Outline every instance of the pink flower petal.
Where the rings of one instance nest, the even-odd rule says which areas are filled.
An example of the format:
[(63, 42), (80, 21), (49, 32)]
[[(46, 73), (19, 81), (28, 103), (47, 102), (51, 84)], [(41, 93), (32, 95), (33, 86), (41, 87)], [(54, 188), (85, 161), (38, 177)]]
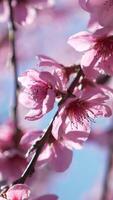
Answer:
[(71, 148), (80, 149), (85, 141), (88, 139), (89, 135), (89, 133), (88, 132), (74, 131), (73, 132), (69, 132), (64, 136), (65, 140), (65, 143), (71, 147)]
[(13, 200), (17, 199), (15, 200), (21, 200), (28, 199), (28, 198), (30, 195), (30, 190), (28, 186), (24, 184), (19, 184), (12, 186), (7, 192), (7, 198)]
[(51, 157), (50, 163), (54, 169), (54, 170), (58, 172), (62, 172), (66, 170), (68, 168), (72, 161), (72, 157), (73, 153), (72, 150), (66, 147), (59, 143), (55, 143), (57, 144), (54, 144), (54, 152)]
[(26, 135), (25, 133), (21, 139), (20, 144), (24, 145), (25, 144), (32, 144), (34, 141), (35, 140), (39, 138), (43, 133), (43, 131), (34, 131), (30, 132), (27, 132)]
[(40, 119), (42, 117), (42, 113), (41, 109), (36, 109), (38, 110), (32, 109), (27, 113), (26, 117), (25, 115), (25, 119), (26, 119), (30, 121), (32, 121)]
[(85, 32), (80, 32), (76, 34), (71, 36), (68, 40), (68, 44), (70, 44), (75, 50), (80, 52), (88, 50), (93, 47), (94, 43), (94, 40), (90, 33), (83, 31)]

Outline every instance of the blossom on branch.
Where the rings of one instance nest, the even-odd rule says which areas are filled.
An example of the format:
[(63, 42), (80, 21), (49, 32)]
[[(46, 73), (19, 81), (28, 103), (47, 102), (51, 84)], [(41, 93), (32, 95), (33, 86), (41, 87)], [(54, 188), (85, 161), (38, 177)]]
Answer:
[[(80, 91), (75, 91), (74, 95), (73, 96), (68, 98), (60, 107), (60, 108), (59, 112), (54, 121), (53, 126), (52, 132), (53, 136), (57, 139), (63, 135), (67, 133), (67, 135), (70, 130), (73, 131), (77, 131), (75, 130), (90, 132), (91, 127), (91, 122), (93, 122), (95, 118), (100, 116), (107, 117), (111, 116), (112, 112), (111, 106), (109, 103), (109, 99), (111, 100), (113, 93), (110, 91), (104, 88), (101, 88), (96, 86), (90, 87), (92, 86), (87, 87)], [(111, 97), (110, 96), (111, 93)]]
[[(73, 149), (80, 149), (82, 146), (84, 142), (88, 138), (89, 134), (90, 133), (79, 131), (71, 131), (73, 132), (68, 132), (68, 134), (63, 135), (57, 140), (50, 134), (47, 142), (44, 146), (42, 152), (39, 157), (38, 160), (38, 166), (48, 165), (49, 166), (54, 170), (58, 172), (62, 172), (68, 169), (72, 161), (73, 151)], [(42, 136), (47, 133), (45, 133), (42, 131), (37, 131), (33, 132), (29, 132), (24, 135), (21, 140), (21, 145), (28, 145), (28, 147), (36, 143), (34, 142), (38, 140), (38, 145), (36, 148), (40, 147), (41, 143), (41, 137), (39, 136)]]
[(36, 120), (40, 118), (45, 114), (51, 110), (53, 108), (55, 100), (55, 97), (57, 93), (57, 91), (61, 91), (62, 87), (58, 87), (58, 78), (55, 73), (54, 76), (52, 75), (48, 72), (40, 72), (36, 70), (29, 70), (21, 76), (20, 76), (18, 80), (22, 85), (24, 87), (23, 90), (20, 95), (20, 102), (26, 107), (31, 109), (25, 117), (26, 119), (31, 120)]
[(8, 189), (8, 191), (6, 193), (6, 198), (0, 197), (0, 200), (6, 200), (4, 199), (13, 200), (21, 200), (28, 199), (30, 195), (30, 190), (28, 186), (24, 184), (18, 184), (16, 185), (15, 185)]
[(38, 69), (40, 69), (44, 71), (49, 71), (52, 75), (56, 74), (57, 75), (56, 78), (57, 76), (59, 86), (62, 88), (62, 92), (66, 92), (67, 88), (67, 83), (68, 85), (69, 78), (72, 73), (75, 73), (76, 67), (76, 66), (65, 67), (61, 64), (60, 64), (53, 59), (44, 55), (38, 55), (37, 58), (38, 62), (37, 67), (38, 65)]
[(86, 76), (87, 77), (90, 79), (94, 79), (95, 78), (101, 73), (103, 74), (106, 73), (109, 75), (113, 75), (113, 32), (111, 29), (107, 28), (102, 28), (104, 29), (100, 29), (93, 33), (87, 32), (80, 32), (74, 35), (69, 38), (68, 43), (76, 50), (80, 52), (85, 52), (83, 56), (81, 61), (81, 65)]

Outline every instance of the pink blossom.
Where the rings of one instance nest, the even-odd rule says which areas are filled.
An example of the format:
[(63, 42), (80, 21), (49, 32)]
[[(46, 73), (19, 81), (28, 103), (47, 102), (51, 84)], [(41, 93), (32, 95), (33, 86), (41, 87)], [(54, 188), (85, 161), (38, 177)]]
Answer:
[(99, 73), (106, 73), (109, 75), (113, 75), (113, 33), (109, 28), (103, 28), (105, 29), (100, 29), (98, 30), (94, 33), (93, 34), (88, 32), (81, 32), (74, 35), (69, 38), (68, 43), (76, 50), (81, 52), (85, 52), (83, 56), (81, 61), (81, 65), (85, 74), (88, 78), (92, 79), (96, 78)]
[(0, 126), (0, 150), (1, 152), (5, 150), (10, 149), (13, 145), (14, 147), (14, 143), (13, 139), (14, 135), (13, 124), (9, 122)]
[[(16, 185), (15, 185), (10, 188), (9, 189), (6, 194), (6, 196), (8, 200), (21, 200), (28, 199), (30, 195), (30, 190), (27, 185), (23, 184), (18, 184)], [(5, 200), (6, 198), (0, 197), (0, 200)]]
[(24, 156), (25, 150), (25, 145), (23, 148), (23, 146), (19, 144), (21, 136), (23, 135), (22, 131), (18, 132), (18, 136), (15, 137), (15, 132), (14, 125), (12, 121), (8, 121), (7, 123), (0, 126), (0, 171), (3, 178), (6, 182), (9, 182), (18, 177), (19, 173), (21, 176), (21, 174), (27, 163), (27, 162)]
[(75, 96), (69, 97), (65, 102), (65, 103), (60, 106), (60, 108), (59, 112), (54, 121), (53, 126), (52, 132), (53, 136), (57, 139), (61, 136), (67, 133), (68, 133), (69, 130), (76, 131), (76, 130), (90, 132), (91, 126), (90, 128), (91, 122), (93, 122), (96, 116), (97, 117), (102, 116), (107, 117), (111, 116), (112, 112), (111, 111), (111, 107), (108, 101), (111, 97), (107, 96), (109, 93), (110, 92), (113, 95), (109, 90), (109, 92), (104, 88), (99, 88), (94, 86), (92, 87), (88, 86), (81, 91), (75, 91)]
[[(36, 9), (42, 9), (47, 8), (47, 7), (52, 5), (52, 1), (48, 0), (21, 0), (23, 1), (12, 0), (12, 4), (14, 19), (17, 23), (22, 24), (24, 25), (25, 23), (29, 24), (29, 23), (33, 22), (33, 21), (35, 18)], [(2, 14), (0, 16), (0, 21), (4, 21), (8, 19), (9, 15), (9, 11), (7, 3), (7, 1), (3, 1), (3, 4), (1, 1), (0, 6), (0, 7), (2, 11)], [(54, 1), (53, 2), (54, 4)]]
[(58, 78), (58, 83), (64, 93), (67, 89), (67, 85), (69, 78), (70, 74), (73, 72), (70, 66), (70, 68), (67, 68), (57, 62), (53, 59), (49, 57), (42, 55), (38, 55), (37, 60), (38, 58), (38, 67), (42, 69), (41, 70), (45, 71), (49, 71), (52, 74), (56, 74), (57, 80)]
[(63, 93), (66, 92), (67, 88), (67, 86), (69, 82), (70, 74), (71, 76), (74, 72), (75, 74), (76, 66), (73, 65), (68, 67), (64, 66), (53, 59), (44, 55), (38, 55), (37, 57), (38, 63), (37, 65), (40, 70), (40, 67), (42, 71), (49, 71), (52, 75), (56, 74), (57, 79), (59, 86), (60, 86)]
[[(88, 138), (89, 134), (90, 133), (79, 131), (71, 131), (73, 132), (68, 132), (68, 134), (63, 135), (57, 140), (51, 135), (50, 135), (48, 140), (48, 144), (45, 144), (44, 148), (38, 159), (38, 166), (40, 166), (48, 164), (54, 170), (58, 172), (62, 172), (66, 170), (70, 165), (72, 160), (73, 152), (73, 148), (75, 149), (79, 149), (81, 148), (84, 141)], [(40, 136), (45, 134), (42, 132), (41, 134), (41, 131), (36, 131), (38, 132), (30, 132), (24, 135), (21, 140), (21, 144), (26, 145), (26, 144), (30, 145), (34, 144), (35, 140), (38, 139), (40, 143)]]
[(26, 119), (31, 120), (35, 120), (41, 118), (41, 117), (52, 109), (54, 105), (55, 100), (55, 96), (58, 89), (60, 92), (60, 88), (58, 88), (57, 79), (56, 75), (52, 75), (48, 72), (39, 72), (35, 70), (29, 70), (20, 77), (19, 78), (20, 83), (21, 83), (24, 88), (23, 92), (20, 95), (20, 101), (22, 104), (30, 109), (29, 113), (25, 116)]
[(96, 0), (79, 0), (79, 2), (82, 8), (86, 10), (86, 11), (90, 13), (91, 17), (90, 21), (90, 25), (94, 24), (92, 23), (98, 22), (100, 25), (105, 26), (112, 26), (113, 18), (113, 1), (109, 0), (98, 0), (100, 1)]

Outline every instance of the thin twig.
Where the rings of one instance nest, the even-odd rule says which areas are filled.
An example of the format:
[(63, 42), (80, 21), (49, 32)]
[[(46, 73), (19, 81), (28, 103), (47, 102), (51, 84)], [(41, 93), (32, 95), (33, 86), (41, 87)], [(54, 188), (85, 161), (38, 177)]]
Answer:
[(12, 0), (7, 0), (7, 1), (9, 8), (9, 20), (8, 27), (9, 35), (9, 39), (11, 47), (11, 63), (13, 67), (14, 75), (14, 99), (13, 106), (14, 104), (13, 109), (13, 117), (15, 129), (16, 134), (18, 131), (18, 116), (17, 112), (18, 104), (18, 99), (17, 94), (19, 86), (18, 85), (18, 78), (17, 80), (18, 76), (17, 67), (16, 50), (16, 38), (15, 36), (16, 30), (15, 26), (13, 13)]

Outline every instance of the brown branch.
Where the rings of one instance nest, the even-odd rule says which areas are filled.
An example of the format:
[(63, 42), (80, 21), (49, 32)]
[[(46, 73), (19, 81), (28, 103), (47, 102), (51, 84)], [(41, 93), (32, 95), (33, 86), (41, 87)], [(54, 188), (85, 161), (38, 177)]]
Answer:
[(17, 66), (16, 51), (16, 43), (15, 32), (16, 30), (14, 22), (13, 10), (12, 5), (12, 0), (7, 0), (8, 5), (9, 9), (9, 20), (8, 24), (9, 38), (10, 43), (11, 47), (11, 63), (13, 67), (14, 77), (14, 100), (13, 105), (14, 103), (13, 110), (13, 117), (15, 129), (15, 133), (19, 134), (18, 133), (18, 116), (17, 112), (18, 104), (18, 100), (17, 93), (19, 88), (18, 83), (18, 79)]

